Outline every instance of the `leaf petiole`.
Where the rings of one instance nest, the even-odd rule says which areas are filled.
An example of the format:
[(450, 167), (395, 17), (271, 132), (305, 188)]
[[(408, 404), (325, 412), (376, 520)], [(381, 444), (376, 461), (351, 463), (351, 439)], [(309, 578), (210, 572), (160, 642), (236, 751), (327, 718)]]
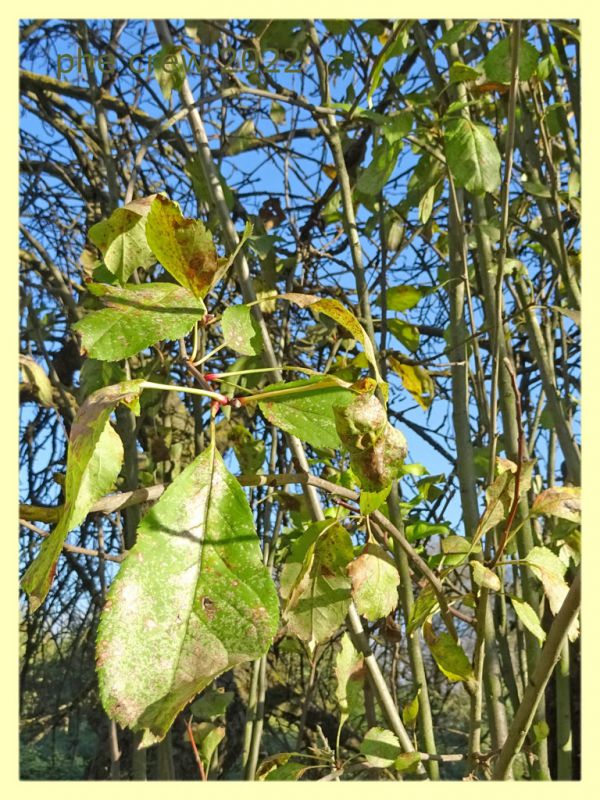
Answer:
[(183, 392), (184, 393), (194, 394), (207, 397), (217, 401), (220, 405), (227, 405), (229, 402), (229, 398), (220, 393), (202, 389), (191, 387), (176, 385), (169, 385), (147, 381), (142, 381), (141, 388), (157, 389), (167, 391)]

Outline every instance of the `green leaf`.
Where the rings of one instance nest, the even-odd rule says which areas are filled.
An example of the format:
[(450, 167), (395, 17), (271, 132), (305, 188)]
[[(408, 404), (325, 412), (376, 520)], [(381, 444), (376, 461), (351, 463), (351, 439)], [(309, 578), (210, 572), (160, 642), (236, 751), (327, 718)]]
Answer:
[(408, 753), (401, 753), (394, 762), (394, 768), (401, 772), (412, 770), (421, 762), (421, 756), (419, 752), (410, 752)]
[(450, 29), (446, 30), (442, 36), (435, 42), (433, 49), (435, 50), (444, 45), (450, 45), (456, 43), (466, 36), (473, 32), (478, 27), (478, 20), (464, 20), (460, 22), (454, 23)]
[(190, 710), (198, 719), (202, 719), (209, 720), (219, 716), (224, 716), (227, 708), (234, 698), (234, 693), (231, 691), (221, 691), (213, 689), (209, 689), (191, 705)]
[(273, 101), (271, 104), (269, 115), (271, 119), (274, 124), (279, 125), (285, 124), (286, 118), (286, 111), (284, 107), (278, 101)]
[(276, 781), (299, 780), (307, 769), (307, 765), (291, 761), (276, 768), (267, 773), (263, 780), (268, 781)]
[(255, 135), (255, 125), (253, 120), (249, 119), (243, 121), (239, 127), (226, 135), (227, 144), (225, 154), (229, 156), (238, 154), (246, 150), (258, 141)]
[(539, 514), (543, 515), (554, 516), (574, 522), (581, 522), (581, 491), (580, 487), (568, 487), (551, 487), (541, 492), (535, 499), (531, 509), (532, 516)]
[(435, 594), (431, 586), (427, 585), (418, 595), (411, 610), (407, 626), (407, 634), (410, 635), (418, 628), (439, 609), (439, 604)]
[(206, 769), (210, 767), (211, 760), (217, 747), (224, 737), (226, 730), (223, 725), (216, 726), (210, 722), (204, 722), (196, 723), (192, 725), (194, 740), (198, 746), (198, 751), (201, 759)]
[(391, 490), (392, 485), (391, 483), (380, 491), (372, 492), (361, 490), (360, 494), (359, 503), (361, 514), (368, 515), (372, 513), (380, 507), (386, 500)]
[(419, 330), (416, 325), (412, 325), (408, 322), (401, 319), (388, 319), (387, 323), (387, 327), (390, 333), (412, 353), (418, 350), (421, 337)]
[(222, 321), (223, 332), (226, 345), (242, 355), (259, 355), (263, 349), (263, 341), (259, 326), (253, 315), (251, 306), (246, 305), (229, 306), (223, 314)]
[(419, 218), (422, 223), (426, 224), (431, 216), (435, 194), (437, 188), (437, 184), (428, 188), (424, 193), (420, 200), (418, 208), (419, 212)]
[(91, 227), (88, 234), (90, 239), (102, 253), (105, 266), (121, 283), (125, 283), (137, 267), (148, 268), (157, 261), (146, 240), (146, 223), (151, 204), (156, 195), (138, 199), (121, 208), (116, 209), (109, 218), (98, 223)]
[(539, 641), (542, 645), (546, 638), (546, 634), (542, 627), (538, 616), (532, 607), (525, 601), (520, 598), (514, 596), (510, 596), (511, 603), (517, 616), (525, 628), (531, 632)]
[(23, 355), (19, 355), (19, 363), (23, 377), (24, 382), (30, 384), (33, 391), (43, 405), (49, 407), (53, 406), (52, 385), (45, 371), (33, 358)]
[[(355, 397), (354, 393), (347, 389), (323, 380), (320, 376), (291, 382), (274, 384), (266, 388), (266, 392), (284, 389), (306, 388), (308, 391), (275, 397), (271, 400), (260, 400), (259, 406), (267, 420), (283, 430), (316, 447), (336, 449), (340, 447), (341, 442), (337, 433), (333, 409), (334, 405), (346, 405)], [(319, 389), (312, 388), (319, 384), (324, 384)]]
[(326, 520), (314, 524), (293, 544), (290, 555), (282, 570), (281, 579), (281, 596), (286, 602), (284, 616), (287, 620), (289, 632), (312, 644), (320, 643), (330, 637), (344, 622), (351, 600), (350, 581), (346, 573), (346, 564), (354, 557), (350, 534), (336, 521)]
[(183, 707), (218, 675), (245, 661), (256, 659), (267, 651), (278, 626), (278, 599), (272, 579), (263, 563), (251, 510), (242, 488), (227, 468), (213, 444), (183, 470), (140, 523), (137, 540), (110, 589), (108, 602), (102, 614), (97, 641), (97, 662), (102, 702), (109, 716), (123, 726), (144, 731), (142, 747), (162, 739)]
[(160, 87), (162, 93), (166, 100), (170, 100), (173, 90), (179, 91), (183, 85), (186, 75), (185, 67), (179, 55), (182, 49), (181, 46), (176, 46), (171, 44), (162, 46), (160, 51), (154, 58), (154, 73)]
[(445, 128), (445, 150), (448, 167), (457, 186), (462, 187), (475, 194), (479, 195), (494, 191), (500, 184), (500, 155), (491, 132), (485, 125), (472, 122), (468, 119), (462, 117), (448, 122)]
[(495, 591), (500, 591), (502, 587), (499, 577), (492, 571), (477, 560), (470, 561), (470, 565), (473, 571), (473, 580), (480, 586)]
[[(505, 38), (495, 45), (483, 60), (483, 64), (486, 76), (491, 81), (507, 84), (511, 82), (511, 38)], [(536, 70), (539, 54), (535, 47), (523, 39), (519, 43), (519, 81), (526, 81), (530, 79)]]
[(225, 270), (218, 259), (212, 235), (201, 221), (183, 217), (178, 204), (159, 194), (154, 199), (147, 219), (146, 230), (147, 241), (157, 259), (168, 272), (197, 298), (203, 298), (214, 284), (221, 278)]
[(409, 519), (405, 525), (405, 532), (406, 536), (411, 543), (420, 539), (428, 537), (437, 534), (443, 536), (447, 536), (450, 531), (448, 525), (437, 523), (430, 523), (424, 520), (416, 519)]
[(382, 115), (383, 119), (380, 128), (381, 133), (389, 145), (393, 145), (408, 135), (412, 127), (414, 118), (412, 113), (408, 111), (402, 111), (391, 115)]
[(550, 729), (548, 724), (545, 720), (541, 720), (538, 722), (533, 724), (532, 728), (534, 736), (536, 743), (540, 742), (549, 737)]
[(550, 199), (553, 196), (549, 187), (545, 185), (535, 181), (524, 181), (522, 185), (525, 190), (530, 194), (534, 196)]
[(374, 727), (369, 730), (361, 744), (360, 751), (366, 758), (367, 762), (371, 764), (373, 767), (384, 768), (391, 766), (397, 758), (402, 753), (399, 741), (393, 732), (379, 727)]
[[(185, 172), (191, 179), (194, 192), (200, 202), (212, 206), (212, 195), (207, 184), (201, 162), (200, 155), (196, 154), (193, 158), (188, 161), (185, 166)], [(216, 172), (220, 182), (227, 208), (232, 211), (235, 205), (235, 199), (234, 194), (228, 185), (220, 171), (216, 168)]]
[(462, 647), (457, 643), (449, 633), (443, 632), (436, 634), (430, 622), (425, 622), (423, 629), (424, 637), (429, 647), (435, 661), (441, 672), (451, 681), (467, 681), (474, 678), (472, 666)]
[(395, 609), (398, 603), (398, 587), (400, 580), (398, 571), (393, 561), (380, 545), (372, 543), (367, 543), (361, 555), (348, 566), (348, 573), (351, 580), (353, 597), (358, 611), (370, 621), (375, 621), (387, 616)]
[[(388, 288), (386, 292), (386, 306), (389, 311), (398, 311), (402, 312), (410, 309), (416, 306), (430, 291), (430, 287), (423, 287), (407, 285), (403, 285)], [(376, 301), (381, 307), (381, 296)], [(388, 320), (388, 326), (393, 321)]]
[(337, 681), (336, 696), (341, 712), (340, 727), (349, 719), (353, 719), (364, 713), (364, 703), (363, 698), (364, 682), (366, 674), (363, 655), (356, 650), (353, 645), (348, 633), (344, 633), (341, 640), (341, 648), (336, 656), (335, 665), (335, 673)]
[(88, 290), (94, 295), (101, 298), (106, 308), (91, 312), (73, 326), (74, 330), (81, 334), (83, 348), (92, 358), (105, 361), (114, 361), (129, 357), (162, 340), (176, 340), (186, 335), (197, 321), (207, 313), (204, 303), (184, 288), (174, 283), (152, 283), (120, 287), (103, 284), (88, 284)]
[(109, 418), (116, 405), (121, 402), (128, 404), (134, 403), (139, 396), (141, 381), (126, 381), (97, 391), (79, 408), (72, 425), (68, 444), (65, 501), (60, 519), (49, 537), (44, 539), (39, 554), (30, 565), (22, 579), (22, 587), (28, 593), (31, 611), (35, 611), (45, 599), (52, 583), (60, 554), (68, 532), (82, 523), (95, 502), (111, 490), (119, 474), (123, 458), (123, 448), (120, 438), (110, 424)]
[(459, 61), (456, 61), (451, 64), (449, 74), (449, 80), (450, 84), (466, 81), (473, 81), (480, 77), (481, 73), (479, 69), (467, 65)]
[(402, 719), (405, 726), (410, 727), (414, 726), (418, 717), (419, 709), (419, 699), (421, 691), (420, 687), (411, 701), (402, 708)]
[(397, 140), (391, 145), (385, 137), (383, 140), (374, 146), (373, 150), (372, 159), (369, 165), (361, 172), (357, 182), (357, 188), (359, 192), (372, 196), (377, 194), (383, 189), (393, 172), (403, 145), (401, 140)]
[(434, 397), (435, 391), (435, 386), (431, 377), (426, 369), (419, 365), (414, 365), (405, 364), (401, 362), (393, 356), (389, 356), (388, 359), (391, 367), (400, 377), (404, 387), (425, 411), (430, 407)]

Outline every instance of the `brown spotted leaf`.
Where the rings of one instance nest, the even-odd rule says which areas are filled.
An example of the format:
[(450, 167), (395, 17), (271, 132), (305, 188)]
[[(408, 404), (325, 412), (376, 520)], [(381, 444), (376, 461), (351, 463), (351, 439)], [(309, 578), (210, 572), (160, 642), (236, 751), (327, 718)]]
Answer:
[(195, 297), (203, 298), (225, 270), (219, 262), (212, 235), (199, 220), (184, 217), (178, 204), (159, 193), (153, 201), (146, 223), (146, 235), (148, 244), (159, 262), (181, 285), (190, 290)]
[(165, 736), (178, 712), (216, 677), (237, 664), (260, 657), (268, 648), (277, 629), (279, 612), (275, 587), (262, 558), (251, 511), (242, 487), (227, 469), (216, 447), (210, 446), (181, 473), (139, 525), (138, 538), (111, 587), (98, 632), (97, 661), (102, 702), (109, 716), (125, 727), (143, 731), (143, 747), (160, 740)]

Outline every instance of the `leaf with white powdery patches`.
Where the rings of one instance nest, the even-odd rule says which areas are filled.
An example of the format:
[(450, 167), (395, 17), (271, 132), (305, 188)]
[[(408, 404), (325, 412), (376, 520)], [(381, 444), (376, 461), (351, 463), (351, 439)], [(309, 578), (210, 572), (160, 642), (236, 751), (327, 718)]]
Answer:
[(221, 323), (222, 325), (225, 343), (230, 348), (243, 355), (257, 355), (262, 352), (264, 346), (259, 326), (252, 313), (252, 308), (247, 305), (229, 306), (224, 312)]
[(82, 335), (82, 347), (93, 358), (105, 361), (114, 361), (129, 357), (162, 340), (176, 340), (186, 335), (197, 321), (203, 317), (206, 311), (203, 301), (197, 298), (186, 289), (174, 283), (153, 283), (138, 285), (128, 285), (122, 288), (103, 284), (89, 284), (88, 291), (101, 298), (106, 307), (89, 313), (72, 327)]
[(179, 711), (218, 675), (240, 663), (261, 657), (270, 645), (277, 628), (279, 612), (277, 594), (269, 573), (263, 562), (250, 508), (242, 487), (228, 470), (215, 446), (210, 446), (177, 477), (139, 526), (137, 540), (110, 589), (108, 600), (102, 614), (97, 641), (97, 662), (102, 702), (109, 716), (123, 726), (144, 731), (142, 747), (163, 739)]
[(98, 390), (92, 394), (78, 410), (71, 429), (68, 447), (65, 489), (65, 503), (57, 526), (44, 541), (38, 555), (27, 570), (22, 580), (23, 589), (28, 593), (31, 611), (36, 610), (45, 599), (52, 583), (61, 551), (68, 532), (83, 522), (93, 504), (101, 497), (110, 491), (119, 474), (123, 457), (123, 448), (120, 438), (109, 423), (109, 416), (120, 401), (130, 405), (138, 399), (141, 388), (141, 381), (127, 381)]
[(316, 447), (337, 449), (341, 444), (336, 428), (333, 406), (348, 404), (356, 395), (352, 391), (323, 378), (317, 377), (295, 381), (273, 384), (264, 391), (273, 392), (284, 389), (306, 389), (306, 392), (298, 391), (287, 395), (275, 396), (271, 399), (265, 398), (259, 402), (259, 407), (268, 421), (285, 431)]

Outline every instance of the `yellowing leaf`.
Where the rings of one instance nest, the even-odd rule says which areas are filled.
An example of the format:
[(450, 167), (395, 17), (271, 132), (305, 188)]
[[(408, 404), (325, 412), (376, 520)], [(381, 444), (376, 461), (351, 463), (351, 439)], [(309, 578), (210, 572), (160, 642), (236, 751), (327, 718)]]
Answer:
[(388, 356), (391, 368), (400, 376), (404, 387), (425, 411), (430, 407), (434, 397), (435, 389), (433, 381), (427, 370), (419, 365), (412, 365), (404, 364), (392, 356)]
[(543, 491), (536, 497), (531, 509), (532, 514), (540, 514), (554, 516), (574, 522), (581, 522), (581, 491), (580, 487), (552, 487)]

